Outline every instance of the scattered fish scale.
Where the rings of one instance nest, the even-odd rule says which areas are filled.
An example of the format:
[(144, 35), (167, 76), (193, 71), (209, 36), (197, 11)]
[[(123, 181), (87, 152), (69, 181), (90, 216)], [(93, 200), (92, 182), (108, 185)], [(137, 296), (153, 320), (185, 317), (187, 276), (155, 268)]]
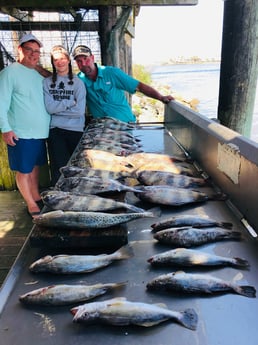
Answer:
[(25, 304), (37, 305), (52, 306), (60, 306), (82, 302), (89, 300), (113, 290), (123, 287), (127, 283), (111, 283), (103, 284), (99, 284), (91, 285), (86, 285), (78, 284), (76, 285), (62, 284), (47, 286), (37, 289), (28, 292), (24, 294), (19, 296), (19, 301)]
[(197, 326), (198, 317), (194, 309), (189, 308), (183, 311), (174, 311), (160, 305), (140, 302), (134, 302), (128, 301), (124, 298), (118, 298), (116, 299), (108, 300), (100, 302), (92, 302), (71, 309), (71, 313), (74, 315), (73, 322), (78, 322), (86, 324), (90, 322), (97, 322), (119, 326), (134, 325), (146, 327), (150, 327), (169, 320), (173, 321), (191, 330), (195, 330)]
[(194, 250), (183, 248), (178, 248), (171, 250), (155, 255), (151, 257), (147, 260), (150, 264), (154, 266), (171, 265), (185, 266), (189, 267), (196, 266), (226, 266), (242, 268), (249, 268), (249, 264), (247, 260), (236, 257), (234, 258), (230, 258), (222, 256), (206, 253), (202, 251)]
[(54, 228), (83, 229), (95, 229), (106, 228), (131, 221), (139, 218), (148, 217), (154, 217), (155, 215), (151, 212), (125, 213), (121, 213), (115, 214), (100, 212), (85, 212), (65, 211), (57, 210), (55, 211), (51, 211), (46, 213), (42, 213), (37, 217), (33, 219), (33, 223), (37, 224), (39, 226)]
[(105, 198), (95, 195), (87, 194), (89, 195), (76, 195), (72, 193), (54, 190), (55, 191), (50, 191), (42, 192), (41, 195), (43, 202), (49, 209), (54, 210), (70, 211), (74, 211), (89, 212), (87, 211), (96, 212), (104, 212), (113, 210), (118, 209), (127, 209), (133, 212), (144, 212), (144, 209), (126, 203), (113, 200), (114, 199)]
[(244, 296), (252, 298), (256, 297), (256, 290), (253, 286), (247, 285), (237, 285), (236, 283), (223, 280), (208, 274), (198, 274), (186, 273), (182, 271), (179, 271), (161, 275), (148, 282), (146, 286), (148, 290), (165, 290), (173, 292), (192, 294), (207, 294), (209, 295), (221, 293), (235, 293)]
[(234, 231), (216, 227), (208, 228), (197, 228), (190, 227), (186, 228), (171, 228), (158, 231), (152, 236), (161, 243), (170, 245), (175, 246), (185, 247), (187, 248), (201, 245), (214, 242), (226, 240), (241, 240), (241, 233), (237, 231)]
[(127, 244), (111, 254), (89, 255), (60, 255), (52, 256), (48, 255), (41, 258), (37, 260), (30, 265), (29, 270), (34, 273), (45, 272), (56, 274), (69, 274), (86, 273), (94, 271), (100, 269), (109, 265), (115, 261), (120, 260), (128, 259), (132, 257), (133, 253), (132, 248)]
[(188, 188), (198, 186), (203, 186), (207, 185), (207, 181), (206, 180), (202, 178), (192, 177), (185, 175), (180, 174), (176, 174), (169, 172), (163, 171), (145, 170), (141, 170), (143, 171), (139, 171), (136, 175), (139, 182), (143, 184), (151, 186), (152, 185), (168, 185), (179, 188)]
[(167, 228), (174, 227), (187, 226), (191, 226), (197, 228), (214, 226), (218, 226), (218, 227), (231, 229), (233, 225), (233, 224), (229, 222), (219, 221), (216, 220), (206, 216), (183, 215), (182, 215), (178, 215), (180, 216), (173, 216), (160, 221), (151, 225), (153, 233)]

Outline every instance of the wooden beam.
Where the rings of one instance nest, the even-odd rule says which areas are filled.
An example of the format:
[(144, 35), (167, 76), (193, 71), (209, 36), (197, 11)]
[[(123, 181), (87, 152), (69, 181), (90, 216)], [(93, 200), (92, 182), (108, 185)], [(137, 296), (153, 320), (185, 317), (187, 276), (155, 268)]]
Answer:
[(63, 21), (57, 22), (35, 22), (31, 21), (27, 22), (3, 22), (3, 20), (0, 24), (0, 30), (7, 31), (99, 31), (99, 24), (97, 21), (79, 22), (81, 23), (73, 22), (61, 22)]
[(258, 42), (257, 38), (258, 30), (258, 4), (257, 0), (227, 0), (224, 4), (224, 17), (220, 81), (219, 103), (218, 110), (218, 118), (223, 125), (232, 129), (248, 137), (250, 137), (256, 92), (258, 73)]
[(0, 7), (2, 6), (12, 8), (26, 8), (30, 7), (35, 11), (46, 8), (51, 9), (67, 7), (75, 7), (79, 8), (103, 6), (127, 6), (127, 5), (131, 6), (138, 5), (142, 6), (146, 5), (148, 6), (155, 5), (197, 5), (199, 0), (130, 0), (132, 1), (126, 0), (66, 0), (65, 2), (62, 0), (36, 0), (0, 0)]

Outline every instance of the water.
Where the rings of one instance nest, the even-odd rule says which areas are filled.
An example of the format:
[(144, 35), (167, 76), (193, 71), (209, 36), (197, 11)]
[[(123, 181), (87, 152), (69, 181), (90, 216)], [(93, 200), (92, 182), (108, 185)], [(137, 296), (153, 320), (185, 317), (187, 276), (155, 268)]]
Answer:
[[(201, 114), (211, 118), (217, 118), (218, 99), (219, 91), (219, 83), (220, 67), (219, 63), (208, 63), (206, 64), (188, 64), (157, 66), (151, 70), (151, 74), (153, 81), (163, 85), (169, 85), (172, 91), (174, 91), (188, 101), (189, 101), (195, 98), (199, 100), (198, 110)], [(258, 87), (257, 89), (254, 110), (251, 135), (251, 139), (258, 142)]]

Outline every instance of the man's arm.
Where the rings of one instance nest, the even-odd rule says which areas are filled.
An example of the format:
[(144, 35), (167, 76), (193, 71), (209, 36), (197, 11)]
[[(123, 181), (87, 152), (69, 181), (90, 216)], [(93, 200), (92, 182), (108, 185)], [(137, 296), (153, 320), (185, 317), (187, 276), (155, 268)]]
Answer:
[(46, 78), (47, 77), (51, 76), (52, 74), (53, 73), (44, 68), (40, 65), (36, 65), (35, 70), (44, 77)]
[(141, 82), (139, 82), (137, 89), (137, 91), (139, 91), (145, 95), (152, 98), (156, 99), (166, 104), (170, 102), (172, 100), (174, 100), (174, 97), (170, 95), (167, 95), (165, 96), (159, 93), (157, 90), (150, 86)]

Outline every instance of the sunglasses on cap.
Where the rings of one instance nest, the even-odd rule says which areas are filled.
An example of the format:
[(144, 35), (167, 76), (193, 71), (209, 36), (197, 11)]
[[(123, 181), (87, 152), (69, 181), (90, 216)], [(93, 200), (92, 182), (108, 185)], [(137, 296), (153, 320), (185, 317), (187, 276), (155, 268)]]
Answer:
[(77, 47), (76, 47), (73, 53), (73, 57), (75, 60), (77, 56), (82, 55), (86, 56), (88, 57), (92, 55), (91, 49), (86, 46), (81, 45)]

